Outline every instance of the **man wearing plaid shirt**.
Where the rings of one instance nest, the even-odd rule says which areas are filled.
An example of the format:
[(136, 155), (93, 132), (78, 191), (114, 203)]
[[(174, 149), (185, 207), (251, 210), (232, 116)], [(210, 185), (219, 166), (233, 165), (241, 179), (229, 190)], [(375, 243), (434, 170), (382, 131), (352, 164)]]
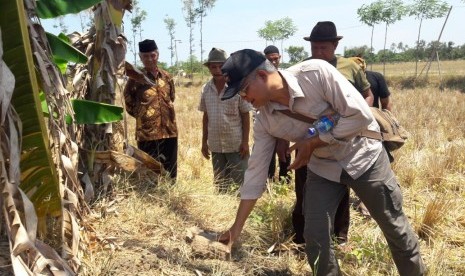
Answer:
[(226, 81), (222, 75), (221, 68), (227, 57), (225, 51), (215, 48), (210, 51), (207, 62), (203, 65), (207, 66), (213, 78), (203, 86), (199, 110), (203, 112), (202, 131), (202, 155), (209, 160), (211, 151), (214, 174), (214, 181), (219, 191), (223, 193), (229, 191), (231, 183), (242, 184), (249, 154), (249, 145), (250, 119), (249, 112), (252, 108), (250, 104), (243, 100), (237, 95), (225, 101), (221, 100), (226, 87)]

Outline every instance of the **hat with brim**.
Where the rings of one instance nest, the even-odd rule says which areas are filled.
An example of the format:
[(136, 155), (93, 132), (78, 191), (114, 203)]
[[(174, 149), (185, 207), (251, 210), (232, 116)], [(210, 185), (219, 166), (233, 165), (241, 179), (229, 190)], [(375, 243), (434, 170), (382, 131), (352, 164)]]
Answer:
[(212, 48), (208, 56), (208, 57), (207, 61), (202, 65), (208, 66), (209, 63), (223, 63), (226, 61), (227, 57), (227, 55), (225, 51), (221, 49), (217, 48)]
[(334, 23), (330, 21), (320, 21), (322, 22), (318, 22), (312, 30), (310, 36), (306, 37), (304, 37), (304, 40), (313, 42), (330, 41), (338, 41), (344, 37), (342, 36), (338, 36), (337, 33), (336, 27)]
[(226, 100), (231, 98), (235, 96), (239, 91), (242, 83), (245, 78), (251, 73), (261, 64), (266, 60), (266, 57), (261, 53), (251, 49), (244, 49), (239, 51), (232, 53), (230, 57), (226, 60), (221, 69), (223, 74), (227, 80), (227, 87), (221, 99)]

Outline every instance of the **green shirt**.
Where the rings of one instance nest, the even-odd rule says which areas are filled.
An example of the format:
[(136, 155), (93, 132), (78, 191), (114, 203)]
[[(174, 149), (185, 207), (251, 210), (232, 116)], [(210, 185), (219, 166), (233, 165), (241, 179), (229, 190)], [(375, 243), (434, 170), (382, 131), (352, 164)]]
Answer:
[(341, 74), (345, 76), (347, 80), (349, 80), (356, 89), (361, 93), (371, 87), (369, 83), (363, 70), (357, 63), (350, 59), (343, 57), (339, 56), (329, 62), (329, 63), (336, 67)]

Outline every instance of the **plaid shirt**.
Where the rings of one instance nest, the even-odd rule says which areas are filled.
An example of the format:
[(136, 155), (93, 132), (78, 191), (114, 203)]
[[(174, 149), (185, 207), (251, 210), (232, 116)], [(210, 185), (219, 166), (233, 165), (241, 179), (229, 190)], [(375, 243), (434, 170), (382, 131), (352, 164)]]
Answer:
[(158, 73), (156, 77), (142, 69), (142, 72), (147, 78), (154, 82), (151, 84), (139, 76), (128, 74), (129, 80), (124, 91), (124, 95), (126, 110), (130, 115), (136, 118), (136, 141), (149, 141), (177, 137), (177, 130), (174, 107), (175, 93), (174, 83), (171, 77), (166, 71), (159, 69)]
[(203, 112), (206, 112), (208, 117), (208, 135), (207, 140), (210, 151), (214, 152), (223, 153), (238, 152), (242, 139), (242, 124), (241, 113), (249, 112), (252, 108), (250, 104), (243, 100), (237, 95), (230, 99), (222, 101), (221, 98), (224, 93), (225, 89), (218, 93), (213, 81), (212, 79), (204, 85), (202, 89), (200, 105), (198, 109)]

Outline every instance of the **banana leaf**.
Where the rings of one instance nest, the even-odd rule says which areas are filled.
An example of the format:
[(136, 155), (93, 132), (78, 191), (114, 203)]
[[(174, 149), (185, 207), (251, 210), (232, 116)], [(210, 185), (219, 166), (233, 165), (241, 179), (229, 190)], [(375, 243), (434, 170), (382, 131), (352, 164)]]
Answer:
[[(50, 149), (50, 144), (44, 117), (42, 111), (39, 95), (39, 88), (27, 25), (23, 1), (18, 0), (14, 1), (1, 1), (0, 18), (0, 24), (4, 34), (11, 34), (4, 41), (4, 60), (13, 73), (16, 79), (16, 83), (12, 98), (12, 103), (22, 122), (22, 150), (23, 154), (39, 153), (29, 160), (23, 156), (20, 165), (21, 171), (36, 171), (41, 173), (34, 173), (22, 178), (20, 187), (25, 190), (28, 195), (32, 197), (35, 208), (39, 217), (44, 217), (46, 213), (56, 214), (61, 212), (60, 196), (58, 188), (58, 176)], [(40, 193), (35, 194), (36, 190)]]
[(58, 37), (50, 33), (46, 32), (47, 39), (50, 45), (54, 59), (65, 60), (69, 62), (82, 63), (86, 63), (88, 59), (85, 55), (69, 43), (69, 40), (64, 40), (64, 34), (60, 34)]
[(90, 8), (103, 0), (38, 0), (37, 2), (36, 0), (37, 6), (36, 12), (40, 18), (53, 18), (64, 15), (72, 13), (77, 13), (81, 11)]
[(78, 124), (99, 124), (115, 122), (123, 120), (123, 108), (118, 106), (91, 101), (74, 99), (72, 100), (73, 106), (75, 113), (75, 122)]

